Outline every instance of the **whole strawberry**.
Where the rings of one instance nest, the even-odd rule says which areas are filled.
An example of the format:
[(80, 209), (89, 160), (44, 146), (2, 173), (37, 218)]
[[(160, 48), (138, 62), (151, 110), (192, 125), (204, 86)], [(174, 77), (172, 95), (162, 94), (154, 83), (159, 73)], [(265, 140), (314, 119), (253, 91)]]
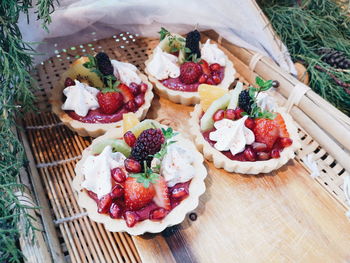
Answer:
[(97, 99), (100, 106), (100, 109), (103, 113), (108, 114), (112, 114), (116, 112), (123, 104), (123, 96), (118, 92), (114, 91), (112, 92), (99, 92), (97, 95)]
[(186, 62), (180, 66), (180, 75), (179, 77), (182, 82), (186, 84), (192, 84), (197, 82), (200, 77), (203, 73), (202, 67), (200, 65), (193, 62)]
[(132, 177), (128, 177), (125, 182), (124, 193), (126, 208), (133, 211), (138, 210), (144, 207), (152, 201), (156, 193), (154, 186), (151, 184), (148, 185), (148, 187), (145, 187), (144, 183), (139, 183), (136, 178)]
[(267, 149), (271, 149), (278, 138), (279, 136), (279, 129), (277, 123), (273, 120), (262, 118), (260, 119), (256, 119), (255, 122), (255, 126), (253, 130), (255, 137), (255, 141), (257, 142), (266, 144), (267, 148)]

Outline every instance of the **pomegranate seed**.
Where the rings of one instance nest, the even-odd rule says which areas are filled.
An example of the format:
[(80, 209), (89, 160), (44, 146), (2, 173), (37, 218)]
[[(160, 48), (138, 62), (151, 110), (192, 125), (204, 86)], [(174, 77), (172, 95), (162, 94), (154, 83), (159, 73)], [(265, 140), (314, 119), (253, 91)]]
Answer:
[(213, 82), (216, 84), (220, 84), (222, 80), (221, 79), (219, 75), (216, 74), (212, 76)]
[(233, 111), (235, 111), (235, 118), (237, 119), (239, 119), (243, 116), (241, 115), (244, 111), (244, 110), (240, 108), (237, 108)]
[(217, 110), (213, 116), (214, 117), (212, 117), (214, 121), (219, 121), (223, 119), (225, 115), (225, 111), (221, 109), (219, 110)]
[(221, 67), (218, 63), (215, 63), (210, 65), (210, 70), (213, 71), (218, 71), (222, 68)]
[(144, 93), (147, 91), (148, 87), (148, 85), (144, 83), (141, 83), (140, 86), (140, 90), (143, 94)]
[(164, 218), (167, 214), (167, 210), (163, 208), (157, 208), (159, 209), (152, 210), (150, 214), (150, 219), (153, 220), (160, 220)]
[(98, 213), (107, 213), (109, 210), (110, 206), (112, 202), (112, 198), (110, 194), (107, 194), (103, 196), (98, 200)]
[(267, 150), (267, 145), (263, 143), (258, 142), (254, 142), (252, 145), (253, 150), (256, 152), (262, 152)]
[(236, 119), (235, 118), (235, 111), (232, 109), (227, 109), (225, 112), (225, 118), (232, 120)]
[(291, 145), (292, 145), (293, 141), (293, 140), (287, 137), (281, 137), (280, 139), (280, 143), (283, 148), (285, 148)]
[(172, 190), (171, 195), (172, 198), (178, 199), (182, 199), (186, 197), (187, 195), (188, 197), (188, 192), (185, 188), (181, 187), (180, 188), (176, 188)]
[(272, 150), (271, 153), (271, 157), (276, 159), (280, 157), (280, 150), (276, 148)]
[(135, 160), (128, 158), (126, 160), (125, 158), (124, 164), (127, 171), (133, 173), (139, 173), (141, 170), (141, 166), (139, 162)]
[(139, 107), (145, 103), (145, 100), (143, 95), (139, 95), (135, 97), (135, 102), (138, 107)]
[(135, 213), (131, 211), (126, 211), (124, 214), (124, 218), (128, 227), (133, 227), (139, 220), (139, 218), (136, 213)]
[(113, 202), (110, 207), (109, 212), (110, 217), (114, 219), (119, 218), (121, 218), (122, 214), (122, 209), (117, 203)]
[(245, 122), (245, 126), (250, 129), (251, 129), (252, 131), (255, 126), (255, 121), (251, 118), (247, 118)]
[(260, 160), (267, 160), (271, 158), (270, 153), (264, 152), (257, 152), (257, 159)]
[(74, 86), (75, 84), (74, 80), (68, 77), (67, 77), (64, 84), (66, 86), (64, 87)]
[(113, 199), (119, 198), (123, 196), (124, 194), (124, 189), (122, 185), (118, 184), (116, 184), (113, 188), (110, 194)]
[(137, 107), (136, 102), (133, 100), (129, 100), (126, 104), (125, 106), (127, 110), (132, 112), (136, 111)]
[(118, 167), (111, 170), (111, 175), (115, 182), (119, 183), (123, 183), (126, 179), (126, 176), (124, 170)]
[(130, 82), (129, 88), (135, 97), (137, 95), (141, 92), (140, 86), (133, 82), (131, 84)]
[(136, 141), (136, 138), (134, 134), (130, 131), (129, 131), (125, 133), (123, 137), (125, 142), (131, 147), (133, 147)]
[(208, 77), (208, 78), (206, 82), (206, 83), (210, 85), (214, 85), (215, 83), (212, 77)]
[(247, 147), (244, 151), (244, 156), (247, 160), (252, 162), (255, 161), (256, 161), (256, 154), (252, 149), (251, 147)]
[(206, 74), (202, 74), (204, 75), (201, 75), (198, 81), (198, 82), (202, 84), (202, 83), (206, 83), (208, 78), (208, 75)]
[(90, 198), (91, 198), (96, 202), (98, 202), (98, 198), (96, 194), (95, 193), (91, 191), (87, 191), (88, 194)]

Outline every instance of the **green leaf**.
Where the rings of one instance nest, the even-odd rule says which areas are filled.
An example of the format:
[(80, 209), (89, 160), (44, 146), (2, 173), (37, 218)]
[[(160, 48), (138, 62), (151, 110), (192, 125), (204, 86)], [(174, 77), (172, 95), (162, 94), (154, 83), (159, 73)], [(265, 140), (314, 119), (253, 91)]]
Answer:
[(184, 49), (185, 53), (191, 53), (192, 52), (190, 48), (186, 47)]
[(162, 27), (161, 26), (161, 30), (158, 32), (160, 35), (160, 40), (163, 40), (166, 36), (170, 35), (170, 32), (166, 29)]
[(265, 83), (263, 79), (258, 76), (256, 78), (256, 84), (261, 87), (263, 87)]

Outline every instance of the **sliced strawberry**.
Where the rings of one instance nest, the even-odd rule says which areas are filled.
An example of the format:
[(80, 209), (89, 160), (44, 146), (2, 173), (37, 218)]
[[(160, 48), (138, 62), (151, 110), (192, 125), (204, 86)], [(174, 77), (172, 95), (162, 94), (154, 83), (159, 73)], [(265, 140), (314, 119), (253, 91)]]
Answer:
[(104, 92), (99, 92), (97, 95), (97, 99), (100, 106), (101, 111), (106, 114), (112, 114), (116, 112), (123, 104), (123, 99), (122, 95), (118, 92), (108, 92), (102, 93)]
[(255, 141), (258, 142), (266, 144), (267, 148), (267, 149), (271, 149), (278, 138), (279, 136), (279, 130), (278, 126), (274, 120), (267, 119), (261, 118), (263, 119), (256, 119), (255, 122), (255, 126), (253, 130), (255, 137)]
[(123, 98), (124, 103), (128, 103), (127, 102), (134, 99), (134, 96), (132, 92), (127, 85), (126, 85), (122, 83), (120, 85), (119, 83), (118, 89), (120, 90), (123, 97)]
[(144, 207), (151, 202), (155, 195), (156, 194), (154, 186), (151, 183), (147, 189), (142, 183), (138, 183), (136, 179), (132, 177), (128, 177), (125, 182), (124, 194), (125, 202), (127, 209), (134, 210), (138, 210)]
[(278, 126), (279, 128), (279, 133), (280, 137), (283, 137), (288, 138), (289, 136), (289, 134), (284, 120), (281, 114), (279, 113), (278, 113), (274, 120)]
[(165, 180), (161, 175), (154, 185), (156, 194), (153, 200), (159, 207), (162, 207), (166, 209), (166, 210), (170, 210), (171, 208), (170, 202), (168, 188)]
[(211, 73), (211, 72), (208, 62), (203, 59), (201, 59), (201, 61), (199, 63), (202, 68), (203, 73), (208, 75), (208, 77)]

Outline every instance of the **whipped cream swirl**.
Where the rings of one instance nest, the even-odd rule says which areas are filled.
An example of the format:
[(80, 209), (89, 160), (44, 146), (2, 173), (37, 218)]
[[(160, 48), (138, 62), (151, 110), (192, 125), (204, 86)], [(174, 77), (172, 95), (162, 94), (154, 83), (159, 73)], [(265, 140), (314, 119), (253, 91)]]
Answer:
[(210, 64), (217, 63), (221, 66), (225, 66), (226, 64), (226, 56), (223, 51), (218, 48), (217, 44), (210, 44), (210, 40), (208, 39), (201, 49), (201, 58), (205, 60)]
[(75, 85), (67, 87), (62, 91), (67, 98), (61, 108), (64, 110), (73, 110), (77, 115), (85, 117), (90, 109), (94, 110), (95, 109), (99, 108), (99, 104), (96, 96), (99, 92), (99, 90), (88, 85), (84, 83), (82, 83), (75, 79)]
[(264, 111), (275, 112), (277, 109), (277, 105), (275, 99), (271, 96), (267, 95), (269, 94), (265, 92), (260, 92), (257, 97), (257, 105)]
[(136, 83), (137, 84), (141, 84), (142, 80), (141, 79), (137, 73), (137, 67), (129, 63), (117, 61), (118, 60), (111, 60), (112, 65), (114, 69), (114, 74), (116, 78), (121, 80), (121, 82), (129, 86), (132, 82)]
[(221, 120), (214, 123), (215, 130), (209, 134), (209, 139), (216, 142), (214, 146), (217, 150), (222, 151), (226, 151), (230, 150), (230, 152), (234, 155), (241, 152), (245, 149), (245, 145), (250, 145), (255, 141), (255, 137), (253, 132), (245, 126), (245, 121), (249, 116), (245, 116), (240, 119), (235, 121), (231, 120), (225, 118)]
[(177, 78), (180, 74), (180, 69), (178, 65), (177, 66), (178, 58), (175, 56), (164, 52), (158, 45), (154, 51), (152, 60), (148, 63), (147, 68), (150, 74), (154, 76), (155, 78), (159, 80), (163, 80), (169, 78), (169, 77), (173, 78)]

